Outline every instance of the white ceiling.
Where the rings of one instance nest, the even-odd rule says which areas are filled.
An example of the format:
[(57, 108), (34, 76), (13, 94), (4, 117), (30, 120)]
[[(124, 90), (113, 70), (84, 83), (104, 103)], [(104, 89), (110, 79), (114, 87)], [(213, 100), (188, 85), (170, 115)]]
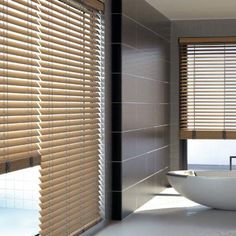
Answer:
[(181, 20), (204, 19), (236, 19), (236, 0), (145, 0), (157, 9), (163, 14), (167, 17), (172, 20)]

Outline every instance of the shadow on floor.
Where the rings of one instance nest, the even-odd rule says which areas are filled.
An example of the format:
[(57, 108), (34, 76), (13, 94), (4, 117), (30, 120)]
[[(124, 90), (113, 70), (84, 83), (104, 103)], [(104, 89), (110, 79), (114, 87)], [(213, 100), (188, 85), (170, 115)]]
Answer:
[(236, 217), (236, 212), (216, 210), (201, 206), (197, 206), (195, 207), (186, 207), (162, 209), (148, 210), (135, 213), (128, 217), (122, 222), (114, 222), (95, 236), (134, 236), (138, 235), (142, 236), (213, 236), (236, 236), (236, 225), (235, 221)]

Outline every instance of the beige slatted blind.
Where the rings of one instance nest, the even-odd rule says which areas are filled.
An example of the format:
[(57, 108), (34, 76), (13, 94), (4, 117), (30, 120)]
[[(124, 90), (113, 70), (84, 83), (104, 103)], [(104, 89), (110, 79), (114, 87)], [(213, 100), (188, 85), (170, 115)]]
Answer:
[(101, 76), (103, 55), (102, 51), (103, 25), (102, 15), (99, 11), (104, 4), (95, 0), (85, 0), (85, 5), (81, 5), (77, 2), (57, 0), (4, 0), (0, 1), (1, 15), (0, 28), (1, 50), (0, 66), (1, 72), (0, 99), (0, 137), (0, 172), (15, 170), (41, 163), (41, 203), (40, 220), (41, 236), (63, 236), (79, 234), (101, 220), (100, 205), (99, 169), (101, 140)]
[(38, 150), (39, 134), (38, 130), (39, 114), (39, 93), (38, 86), (39, 80), (37, 72), (37, 49), (36, 47), (38, 38), (36, 33), (37, 27), (35, 20), (36, 14), (35, 8), (30, 1), (25, 1), (25, 4), (21, 4), (16, 1), (1, 0), (0, 5), (1, 18), (0, 25), (0, 45), (1, 49), (0, 66), (0, 134), (0, 173), (11, 171), (27, 167), (34, 164), (39, 164), (40, 159)]
[(236, 138), (236, 52), (236, 38), (232, 37), (228, 37), (224, 38), (186, 38), (180, 39), (180, 137), (183, 139), (197, 138), (202, 139), (215, 139)]
[(40, 37), (40, 102), (40, 135), (41, 173), (41, 215), (40, 220), (41, 236), (64, 236), (79, 233), (101, 220), (99, 204), (99, 149), (100, 127), (100, 48), (101, 20), (99, 14), (95, 11), (91, 11), (84, 8), (77, 9), (57, 0), (38, 0), (38, 9)]

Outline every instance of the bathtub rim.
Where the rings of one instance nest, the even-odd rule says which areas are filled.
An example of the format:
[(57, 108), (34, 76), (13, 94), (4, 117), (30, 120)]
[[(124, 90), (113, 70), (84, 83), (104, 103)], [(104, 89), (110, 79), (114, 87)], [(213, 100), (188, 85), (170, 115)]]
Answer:
[(184, 178), (186, 178), (190, 176), (197, 176), (195, 172), (196, 171), (190, 170), (179, 170), (177, 171), (170, 171), (165, 175), (170, 176)]
[[(191, 178), (196, 177), (201, 178), (214, 179), (218, 178), (223, 179), (236, 179), (236, 170), (200, 170), (179, 170), (175, 171), (170, 171), (165, 175), (180, 178)], [(217, 176), (217, 173), (230, 173), (235, 174), (234, 176), (232, 175), (226, 176), (228, 175), (223, 176), (221, 175)], [(210, 173), (216, 173), (213, 175), (197, 175), (200, 173), (204, 173), (204, 172), (209, 174)]]

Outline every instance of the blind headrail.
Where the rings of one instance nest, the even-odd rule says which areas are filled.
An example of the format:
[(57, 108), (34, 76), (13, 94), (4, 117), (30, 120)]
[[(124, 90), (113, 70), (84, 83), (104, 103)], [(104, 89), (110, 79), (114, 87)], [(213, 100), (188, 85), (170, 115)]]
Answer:
[(179, 43), (182, 44), (188, 44), (195, 43), (193, 44), (202, 43), (236, 43), (236, 36), (231, 36), (227, 37), (196, 37), (198, 38), (192, 37), (183, 37), (179, 38)]
[(105, 8), (105, 4), (101, 1), (97, 0), (59, 0), (61, 1), (72, 6), (73, 7), (81, 9), (82, 8), (81, 4), (82, 4), (87, 7), (91, 9), (92, 10), (101, 11), (99, 12), (104, 12)]

